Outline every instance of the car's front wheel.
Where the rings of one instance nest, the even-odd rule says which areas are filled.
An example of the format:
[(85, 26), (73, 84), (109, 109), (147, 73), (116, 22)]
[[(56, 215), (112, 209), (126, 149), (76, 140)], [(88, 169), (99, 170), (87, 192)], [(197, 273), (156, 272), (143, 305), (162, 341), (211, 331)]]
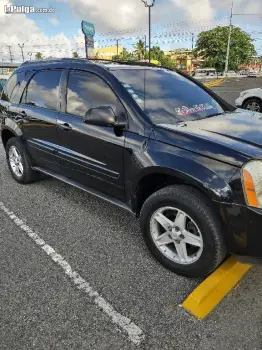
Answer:
[(186, 186), (171, 186), (160, 190), (149, 197), (142, 207), (140, 219), (141, 227), (147, 247), (158, 261), (167, 268), (176, 273), (189, 277), (202, 277), (210, 273), (219, 265), (226, 255), (226, 250), (220, 222), (216, 214), (204, 197), (201, 193), (194, 189)]
[(19, 138), (17, 137), (13, 137), (8, 140), (6, 147), (6, 156), (8, 165), (11, 173), (14, 179), (21, 184), (25, 184), (33, 182), (37, 179), (38, 173), (32, 170), (29, 158), (27, 155), (25, 150)]
[(251, 111), (258, 112), (262, 113), (262, 101), (256, 98), (252, 98), (244, 102), (243, 107), (243, 108)]

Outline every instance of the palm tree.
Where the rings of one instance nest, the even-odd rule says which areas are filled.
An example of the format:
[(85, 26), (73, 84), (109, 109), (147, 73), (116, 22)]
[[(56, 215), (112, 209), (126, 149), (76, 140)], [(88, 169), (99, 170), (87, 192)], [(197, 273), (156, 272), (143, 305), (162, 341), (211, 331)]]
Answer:
[(136, 46), (135, 55), (138, 60), (141, 60), (145, 58), (145, 44), (141, 39), (137, 42)]
[(43, 56), (41, 52), (37, 52), (35, 55), (35, 59), (39, 60), (44, 58), (43, 57)]

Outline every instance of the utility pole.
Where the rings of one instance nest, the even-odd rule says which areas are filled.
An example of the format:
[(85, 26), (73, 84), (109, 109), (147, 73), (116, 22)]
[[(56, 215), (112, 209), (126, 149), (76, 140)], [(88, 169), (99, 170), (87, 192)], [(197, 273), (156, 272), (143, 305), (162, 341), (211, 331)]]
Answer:
[(146, 47), (147, 43), (147, 39), (145, 34), (144, 39), (144, 60), (146, 60), (146, 49), (147, 45)]
[(9, 52), (11, 64), (13, 62), (13, 58), (11, 50), (11, 46), (9, 45), (6, 46), (9, 48)]
[(18, 44), (19, 48), (20, 47), (22, 55), (22, 59), (24, 63), (24, 56), (23, 51), (24, 43), (22, 44)]
[(227, 75), (228, 71), (229, 56), (230, 52), (231, 39), (232, 29), (232, 23), (233, 11), (233, 7), (234, 3), (232, 2), (230, 18), (229, 28), (229, 32), (227, 48), (226, 60), (225, 67), (225, 75)]
[(192, 47), (191, 60), (190, 69), (190, 73), (192, 73), (193, 67), (193, 62), (192, 64), (193, 57), (194, 43), (194, 33), (190, 33), (192, 34)]
[(117, 53), (117, 57), (119, 53), (119, 40), (121, 39), (116, 39)]
[(155, 4), (155, 0), (151, 0), (151, 4), (148, 4), (147, 0), (141, 0), (144, 4), (149, 10), (149, 63), (151, 63), (151, 9), (154, 5)]

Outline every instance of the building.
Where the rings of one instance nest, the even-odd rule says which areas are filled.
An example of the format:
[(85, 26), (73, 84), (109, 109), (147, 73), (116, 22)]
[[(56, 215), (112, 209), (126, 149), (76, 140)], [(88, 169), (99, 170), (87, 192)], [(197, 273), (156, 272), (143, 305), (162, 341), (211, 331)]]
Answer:
[(204, 61), (204, 59), (197, 57), (199, 58), (194, 58), (193, 55), (193, 50), (191, 49), (176, 49), (172, 50), (164, 51), (165, 55), (169, 56), (171, 59), (175, 60), (177, 64), (177, 68), (188, 72), (197, 68), (201, 67), (201, 66)]
[(20, 64), (18, 63), (4, 62), (0, 62), (0, 75), (3, 76), (7, 76), (16, 68), (20, 66)]
[(260, 71), (261, 73), (262, 69), (262, 56), (254, 56), (251, 61), (250, 64), (245, 65), (241, 65), (239, 68), (239, 69), (252, 70)]
[(109, 46), (111, 47), (100, 48), (96, 48), (95, 51), (95, 57), (102, 59), (112, 59), (112, 57), (118, 55), (116, 54), (121, 54), (122, 50), (123, 52), (123, 47), (119, 46), (117, 49), (117, 46)]

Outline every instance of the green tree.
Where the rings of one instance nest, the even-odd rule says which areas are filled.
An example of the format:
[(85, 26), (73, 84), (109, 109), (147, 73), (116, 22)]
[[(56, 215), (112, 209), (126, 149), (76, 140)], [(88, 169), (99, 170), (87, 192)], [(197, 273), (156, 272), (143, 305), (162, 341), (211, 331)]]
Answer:
[(39, 60), (44, 58), (41, 52), (37, 52), (35, 55), (35, 59)]
[[(153, 46), (150, 52), (151, 52), (151, 60), (156, 60), (160, 62), (161, 66), (172, 69), (174, 69), (176, 65), (176, 62), (168, 56), (164, 54), (164, 51), (158, 46)], [(148, 58), (148, 55), (147, 56)]]
[(165, 55), (163, 55), (160, 60), (161, 66), (171, 69), (177, 68), (176, 67), (176, 61)]
[(136, 45), (135, 51), (135, 55), (136, 59), (141, 60), (145, 59), (145, 45), (144, 41), (140, 40), (139, 40)]
[(77, 51), (73, 52), (73, 58), (79, 58), (79, 56), (77, 52), (75, 52)]
[[(225, 67), (226, 56), (229, 30), (229, 26), (219, 26), (211, 30), (202, 32), (201, 32), (196, 43), (196, 47), (194, 51), (194, 55), (195, 57), (199, 56), (205, 58), (205, 67), (215, 67), (218, 71), (223, 71)], [(249, 63), (252, 58), (256, 53), (256, 51), (251, 38), (249, 34), (242, 30), (238, 27), (233, 27), (231, 37), (229, 63), (229, 69), (233, 70), (237, 70), (240, 65)]]
[(126, 50), (126, 48), (123, 48), (122, 52), (118, 55), (113, 56), (112, 58), (113, 60), (124, 61), (130, 61), (135, 60), (135, 59), (134, 55)]
[(153, 46), (150, 51), (151, 55), (151, 59), (161, 61), (161, 57), (162, 59), (164, 55), (164, 53), (159, 46)]

